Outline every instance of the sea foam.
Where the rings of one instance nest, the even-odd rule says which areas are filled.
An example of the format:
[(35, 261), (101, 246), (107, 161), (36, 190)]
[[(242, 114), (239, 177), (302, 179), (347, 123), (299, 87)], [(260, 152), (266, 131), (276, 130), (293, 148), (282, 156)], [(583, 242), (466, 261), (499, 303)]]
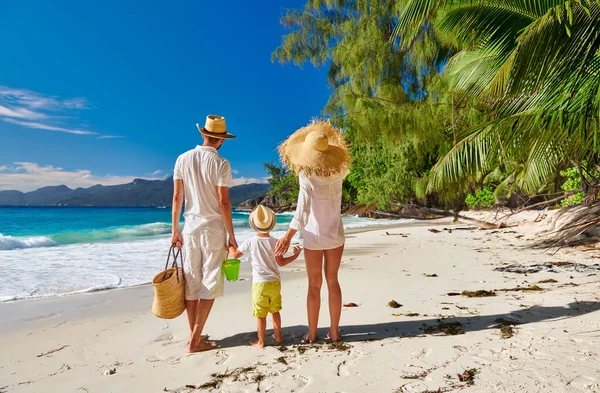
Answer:
[[(6, 277), (17, 277), (18, 279), (6, 280), (0, 288), (0, 302), (21, 299), (67, 295), (113, 288), (134, 286), (151, 282), (153, 276), (163, 269), (170, 244), (170, 224), (158, 222), (147, 224), (89, 231), (63, 233), (49, 236), (16, 237), (0, 235), (0, 265)], [(355, 217), (343, 217), (345, 229), (352, 229), (383, 226), (400, 223), (405, 220), (378, 220)], [(247, 219), (236, 220), (236, 238), (239, 245), (254, 233), (247, 224)], [(289, 217), (281, 217), (271, 234), (274, 238), (280, 238), (288, 228)]]
[(45, 236), (17, 237), (7, 236), (0, 234), (0, 250), (9, 250), (30, 248), (39, 247), (51, 247), (56, 245), (56, 242), (49, 237)]

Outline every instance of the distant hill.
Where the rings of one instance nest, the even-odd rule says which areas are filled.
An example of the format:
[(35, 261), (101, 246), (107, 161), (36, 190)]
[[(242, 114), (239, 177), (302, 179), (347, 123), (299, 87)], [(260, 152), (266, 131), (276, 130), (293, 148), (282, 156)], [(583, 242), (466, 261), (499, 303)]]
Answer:
[[(34, 191), (25, 193), (13, 190), (0, 191), (0, 206), (130, 206), (171, 206), (173, 190), (173, 181), (171, 177), (164, 180), (153, 180), (135, 179), (132, 183), (112, 186), (97, 185), (87, 188), (71, 189), (65, 185), (44, 187)], [(230, 199), (234, 207), (246, 200), (255, 198), (268, 192), (269, 185), (256, 183), (236, 186), (230, 188)]]

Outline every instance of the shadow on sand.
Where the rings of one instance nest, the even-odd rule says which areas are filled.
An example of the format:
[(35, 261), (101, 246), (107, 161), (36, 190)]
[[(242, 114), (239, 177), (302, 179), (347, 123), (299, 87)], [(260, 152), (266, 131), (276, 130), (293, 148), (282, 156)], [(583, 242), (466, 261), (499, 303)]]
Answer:
[[(573, 302), (563, 307), (558, 306), (554, 307), (533, 306), (529, 308), (501, 314), (462, 317), (446, 318), (442, 320), (446, 323), (460, 322), (466, 334), (475, 331), (480, 331), (499, 327), (497, 319), (501, 318), (513, 321), (517, 324), (530, 324), (543, 321), (571, 318), (594, 312), (600, 310), (600, 302)], [(424, 334), (424, 326), (436, 326), (441, 321), (437, 317), (427, 319), (415, 319), (384, 323), (360, 325), (349, 325), (341, 326), (342, 340), (346, 342), (354, 342), (392, 338), (412, 337)], [(218, 341), (221, 348), (235, 347), (248, 345), (248, 342), (256, 337), (256, 331), (236, 334)], [(302, 336), (307, 330), (307, 326), (297, 325), (283, 328), (284, 340), (284, 345), (299, 344)], [(324, 337), (327, 332), (327, 329), (319, 329), (319, 336)], [(267, 335), (271, 335), (273, 331), (267, 331)]]

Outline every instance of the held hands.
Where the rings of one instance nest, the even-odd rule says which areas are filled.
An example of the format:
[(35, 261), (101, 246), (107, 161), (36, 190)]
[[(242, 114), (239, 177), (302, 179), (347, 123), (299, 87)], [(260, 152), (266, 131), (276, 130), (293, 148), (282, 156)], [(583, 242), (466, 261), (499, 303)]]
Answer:
[(171, 244), (176, 246), (177, 248), (181, 248), (183, 244), (183, 239), (181, 234), (179, 231), (176, 231), (172, 232)]
[(293, 253), (296, 258), (301, 252), (302, 250), (302, 247), (299, 246), (295, 246), (293, 250)]
[(285, 236), (284, 235), (277, 243), (275, 251), (275, 255), (278, 257), (283, 256), (288, 250), (291, 242), (292, 241)]
[[(236, 240), (235, 237), (230, 237), (229, 240), (228, 245), (228, 249), (232, 247), (233, 247), (234, 251), (238, 249), (238, 245)], [(231, 251), (230, 252), (231, 254)]]

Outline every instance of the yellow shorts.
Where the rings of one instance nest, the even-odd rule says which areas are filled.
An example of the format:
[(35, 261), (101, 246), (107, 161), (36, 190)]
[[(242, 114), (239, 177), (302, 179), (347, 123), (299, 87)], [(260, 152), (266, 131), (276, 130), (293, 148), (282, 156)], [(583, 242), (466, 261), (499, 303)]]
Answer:
[(276, 313), (280, 311), (282, 307), (281, 288), (281, 284), (279, 281), (271, 282), (252, 283), (253, 316), (259, 318), (266, 318), (269, 313)]

